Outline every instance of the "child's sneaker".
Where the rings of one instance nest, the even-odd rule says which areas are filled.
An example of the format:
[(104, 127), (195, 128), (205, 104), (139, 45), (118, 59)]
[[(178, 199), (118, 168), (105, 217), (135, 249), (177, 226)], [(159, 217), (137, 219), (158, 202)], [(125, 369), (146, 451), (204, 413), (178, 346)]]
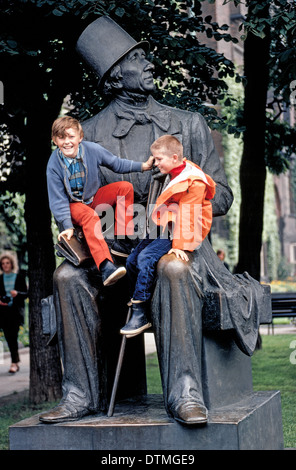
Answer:
[(121, 278), (126, 274), (126, 270), (124, 266), (119, 267), (115, 266), (111, 261), (107, 260), (105, 260), (100, 266), (100, 270), (102, 277), (103, 285), (106, 286), (110, 286), (114, 284)]

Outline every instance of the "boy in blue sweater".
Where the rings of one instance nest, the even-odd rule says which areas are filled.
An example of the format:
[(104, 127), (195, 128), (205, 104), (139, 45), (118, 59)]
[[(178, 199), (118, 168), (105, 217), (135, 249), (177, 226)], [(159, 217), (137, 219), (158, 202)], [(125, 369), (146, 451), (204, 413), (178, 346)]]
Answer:
[[(58, 148), (52, 153), (47, 166), (47, 182), (50, 208), (60, 230), (59, 238), (63, 235), (70, 239), (74, 233), (74, 225), (81, 226), (92, 256), (102, 276), (103, 284), (107, 286), (111, 285), (126, 274), (125, 267), (115, 267), (107, 244), (103, 236), (99, 217), (95, 209), (102, 204), (116, 207), (115, 212), (115, 235), (133, 235), (132, 214), (128, 216), (127, 209), (134, 201), (134, 192), (131, 183), (124, 181), (117, 182), (102, 186), (100, 176), (100, 166), (104, 166), (117, 173), (124, 173), (146, 171), (151, 169), (153, 164), (153, 156), (143, 163), (117, 157), (96, 143), (83, 141), (83, 129), (78, 120), (69, 116), (63, 116), (54, 121), (52, 128), (52, 139)], [(128, 255), (116, 239), (111, 249), (114, 254), (127, 257)]]

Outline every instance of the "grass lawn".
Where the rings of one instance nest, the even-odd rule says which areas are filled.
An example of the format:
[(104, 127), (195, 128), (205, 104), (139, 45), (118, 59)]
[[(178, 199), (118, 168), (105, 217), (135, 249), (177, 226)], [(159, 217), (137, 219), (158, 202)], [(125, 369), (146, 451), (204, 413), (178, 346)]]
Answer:
[[(289, 335), (262, 335), (263, 346), (262, 349), (254, 354), (252, 360), (254, 390), (280, 390), (282, 403), (282, 411), (284, 438), (284, 444), (285, 448), (296, 448), (296, 336), (287, 334)], [(51, 408), (54, 404), (50, 403), (36, 406), (30, 405), (28, 399), (27, 394), (17, 394), (0, 399), (0, 450), (8, 449), (9, 445), (8, 436), (8, 427), (17, 422), (47, 409)], [(161, 393), (161, 384), (156, 353), (147, 356), (147, 371), (148, 393)], [(291, 343), (295, 341), (294, 345)]]
[[(288, 334), (280, 335), (262, 335), (262, 349), (255, 352), (252, 358), (253, 384), (253, 388), (257, 391), (274, 390), (280, 390), (281, 394), (282, 412), (284, 443), (285, 448), (296, 448), (296, 341), (296, 336)], [(147, 371), (148, 393), (161, 393), (161, 385), (156, 354), (157, 353), (147, 356)], [(294, 364), (290, 362), (290, 355), (292, 360)], [(295, 341), (293, 346), (292, 341)]]
[(253, 385), (255, 390), (280, 390), (281, 394), (282, 412), (284, 439), (284, 444), (285, 448), (296, 448), (296, 335), (274, 335), (262, 336), (263, 342), (263, 346), (261, 350), (256, 352), (252, 358), (253, 380)]

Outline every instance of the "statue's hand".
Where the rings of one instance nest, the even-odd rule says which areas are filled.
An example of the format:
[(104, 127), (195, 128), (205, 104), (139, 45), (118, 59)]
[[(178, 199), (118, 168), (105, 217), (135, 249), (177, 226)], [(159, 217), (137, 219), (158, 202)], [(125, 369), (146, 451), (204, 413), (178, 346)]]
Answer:
[(62, 235), (66, 237), (69, 241), (71, 239), (74, 233), (74, 229), (72, 227), (71, 229), (67, 229), (61, 232), (58, 236), (58, 240), (60, 241)]
[(142, 164), (142, 171), (144, 171), (151, 170), (153, 166), (154, 161), (154, 157), (152, 156), (150, 156), (148, 160)]
[(189, 261), (189, 258), (185, 251), (184, 251), (180, 249), (173, 248), (169, 250), (168, 254), (175, 254), (177, 258), (180, 258), (185, 261)]

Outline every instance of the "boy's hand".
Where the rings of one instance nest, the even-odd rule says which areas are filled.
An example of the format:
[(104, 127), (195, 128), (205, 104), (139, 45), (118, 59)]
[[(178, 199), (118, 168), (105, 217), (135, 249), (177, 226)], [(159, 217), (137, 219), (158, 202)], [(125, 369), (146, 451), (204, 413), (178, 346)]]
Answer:
[(142, 171), (146, 171), (152, 169), (152, 168), (154, 161), (154, 157), (152, 156), (151, 155), (147, 161), (142, 163)]
[(61, 237), (61, 235), (65, 236), (69, 241), (72, 237), (74, 233), (74, 229), (72, 227), (71, 229), (67, 229), (61, 232), (58, 236), (58, 240), (60, 241)]
[(188, 255), (184, 251), (180, 249), (175, 249), (173, 248), (169, 250), (168, 254), (175, 254), (177, 258), (180, 258), (188, 263), (189, 259)]

